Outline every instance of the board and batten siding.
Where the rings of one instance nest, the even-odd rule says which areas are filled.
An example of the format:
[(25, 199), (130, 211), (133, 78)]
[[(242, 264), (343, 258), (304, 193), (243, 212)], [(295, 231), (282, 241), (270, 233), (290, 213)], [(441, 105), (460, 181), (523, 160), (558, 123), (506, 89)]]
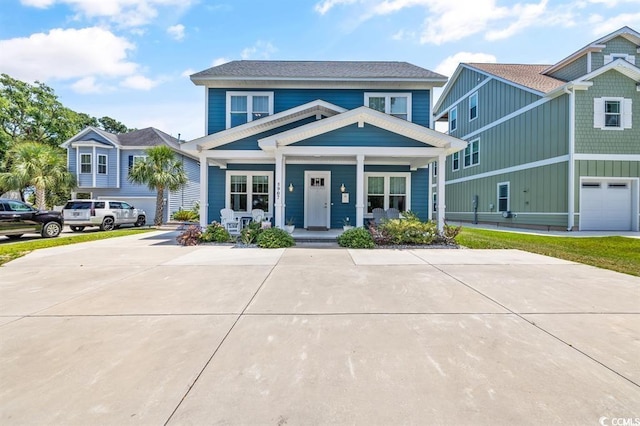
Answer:
[[(361, 89), (277, 89), (273, 90), (260, 88), (242, 89), (243, 90), (228, 89), (232, 91), (265, 92), (274, 92), (274, 114), (317, 100), (322, 100), (347, 109), (353, 109), (364, 105), (364, 94), (368, 92), (385, 93), (412, 93), (412, 122), (424, 126), (429, 127), (431, 112), (429, 102), (429, 90), (412, 90), (382, 89), (365, 90)], [(208, 115), (207, 132), (209, 135), (226, 129), (226, 89), (220, 89), (208, 88)]]
[[(593, 79), (593, 85), (587, 91), (576, 91), (576, 153), (605, 154), (640, 154), (640, 92), (636, 90), (636, 83), (631, 79), (615, 70), (610, 70)], [(621, 130), (603, 130), (599, 128), (594, 128), (594, 98), (613, 97), (632, 99), (632, 128)]]
[(200, 194), (200, 187), (199, 182), (200, 176), (199, 165), (198, 161), (186, 156), (177, 153), (176, 156), (183, 164), (183, 168), (187, 177), (188, 181), (186, 185), (177, 191), (172, 191), (169, 196), (169, 215), (181, 209), (191, 210), (199, 200)]
[(451, 89), (442, 102), (438, 110), (433, 112), (438, 115), (447, 110), (450, 106), (456, 102), (475, 87), (481, 83), (486, 79), (489, 78), (486, 74), (466, 68), (463, 68), (455, 81), (451, 80), (447, 83), (447, 87), (452, 84)]

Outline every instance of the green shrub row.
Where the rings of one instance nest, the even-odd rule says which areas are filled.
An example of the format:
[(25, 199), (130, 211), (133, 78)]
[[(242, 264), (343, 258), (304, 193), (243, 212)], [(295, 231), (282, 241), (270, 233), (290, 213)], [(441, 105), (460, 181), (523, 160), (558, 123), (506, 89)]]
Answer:
[[(290, 247), (296, 244), (293, 239), (285, 230), (275, 228), (261, 229), (261, 222), (252, 222), (241, 230), (240, 240), (244, 245), (256, 244), (262, 248), (279, 248)], [(203, 231), (199, 225), (189, 225), (176, 239), (177, 243), (184, 246), (191, 246), (207, 242), (225, 243), (230, 242), (235, 242), (235, 238), (231, 236), (224, 226), (219, 223), (214, 221)]]

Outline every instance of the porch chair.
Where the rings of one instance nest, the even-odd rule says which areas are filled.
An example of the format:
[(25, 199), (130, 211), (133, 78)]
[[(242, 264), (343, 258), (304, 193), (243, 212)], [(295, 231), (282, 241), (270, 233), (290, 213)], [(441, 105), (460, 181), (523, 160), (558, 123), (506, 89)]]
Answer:
[(398, 209), (394, 208), (390, 208), (386, 210), (386, 217), (389, 219), (399, 219), (400, 217), (400, 213)]
[(235, 218), (234, 211), (228, 208), (225, 208), (220, 210), (221, 219), (221, 223), (225, 228), (229, 232), (236, 232), (236, 233), (240, 231), (240, 227), (239, 220)]
[(253, 209), (251, 212), (252, 218), (254, 222), (261, 222), (265, 219), (265, 215), (263, 210), (261, 209)]
[(385, 210), (381, 208), (374, 208), (372, 211), (373, 219), (375, 223), (376, 226), (381, 224), (383, 220), (385, 220), (387, 217)]

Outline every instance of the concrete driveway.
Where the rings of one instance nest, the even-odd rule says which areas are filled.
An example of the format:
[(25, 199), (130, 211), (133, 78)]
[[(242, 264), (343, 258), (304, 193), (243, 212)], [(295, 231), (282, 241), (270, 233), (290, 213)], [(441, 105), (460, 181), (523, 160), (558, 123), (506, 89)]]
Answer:
[(614, 424), (614, 420), (640, 418), (640, 278), (515, 250), (358, 250), (307, 248), (268, 250), (221, 247), (177, 247), (172, 242), (173, 233), (155, 232), (39, 251), (0, 267), (0, 424), (120, 425), (129, 423), (159, 425), (247, 424), (252, 425), (342, 424), (387, 425), (410, 424)]

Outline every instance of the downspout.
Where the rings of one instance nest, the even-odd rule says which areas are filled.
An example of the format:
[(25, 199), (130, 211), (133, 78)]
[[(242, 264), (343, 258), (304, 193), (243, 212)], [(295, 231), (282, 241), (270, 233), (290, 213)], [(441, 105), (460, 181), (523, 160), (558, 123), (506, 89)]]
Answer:
[(568, 87), (564, 87), (564, 92), (569, 95), (569, 149), (568, 172), (568, 214), (567, 231), (572, 231), (574, 226), (575, 206), (575, 87), (571, 91)]

